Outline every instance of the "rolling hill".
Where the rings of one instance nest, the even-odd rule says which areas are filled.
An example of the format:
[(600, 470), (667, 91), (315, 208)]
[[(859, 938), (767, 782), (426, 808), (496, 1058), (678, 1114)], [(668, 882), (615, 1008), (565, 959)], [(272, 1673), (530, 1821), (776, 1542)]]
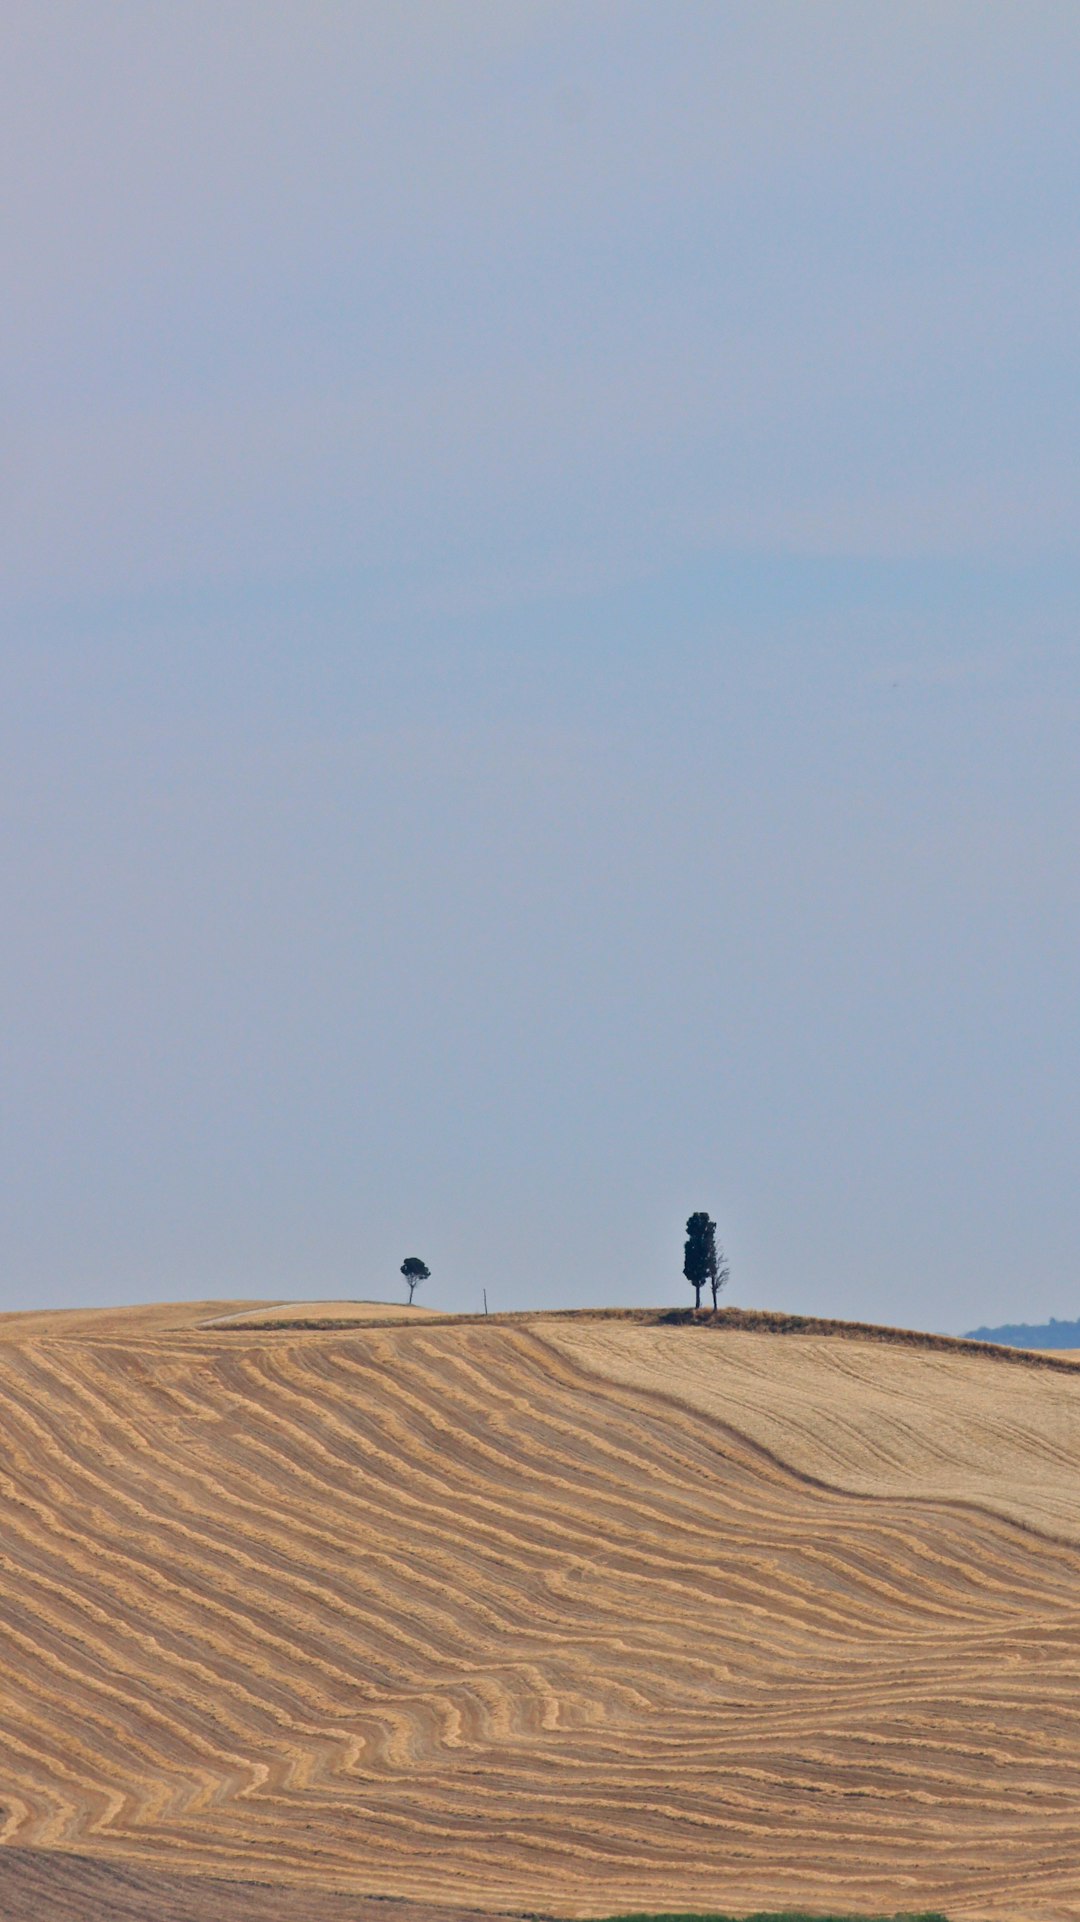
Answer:
[(695, 1324), (641, 1314), (450, 1319), (404, 1310), (378, 1321), (270, 1304), (219, 1304), (0, 1318), (0, 1908), (4, 1918), (248, 1918), (260, 1922), (367, 1922), (374, 1898), (399, 1898), (401, 1922), (446, 1909), (600, 1915), (633, 1908), (944, 1909), (957, 1918), (1080, 1916), (1080, 1371), (1068, 1361), (734, 1314)]

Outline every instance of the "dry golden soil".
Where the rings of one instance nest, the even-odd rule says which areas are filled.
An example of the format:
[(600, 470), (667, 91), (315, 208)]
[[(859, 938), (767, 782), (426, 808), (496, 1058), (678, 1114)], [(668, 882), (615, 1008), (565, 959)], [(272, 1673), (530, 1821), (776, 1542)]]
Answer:
[(758, 1316), (670, 1326), (649, 1315), (450, 1319), (402, 1309), (380, 1320), (318, 1304), (219, 1304), (0, 1318), (0, 1917), (57, 1921), (371, 1922), (374, 1897), (401, 1898), (400, 1922), (457, 1909), (603, 1916), (621, 1909), (946, 1909), (953, 1917), (1080, 1918), (1080, 1370), (1074, 1363), (872, 1338), (872, 1331), (788, 1332)]

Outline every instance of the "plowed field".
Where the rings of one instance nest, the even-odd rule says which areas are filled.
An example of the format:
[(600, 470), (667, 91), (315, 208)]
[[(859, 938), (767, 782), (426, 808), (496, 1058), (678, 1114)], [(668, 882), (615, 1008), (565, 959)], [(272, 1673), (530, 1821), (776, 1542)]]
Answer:
[[(222, 1917), (221, 1878), (269, 1884), (265, 1916), (364, 1915), (358, 1897), (582, 1915), (636, 1908), (945, 1909), (955, 1916), (1080, 1917), (1080, 1370), (857, 1340), (608, 1319), (373, 1323), (346, 1330), (207, 1326), (241, 1303), (0, 1321), (0, 1806), (0, 1916), (30, 1914), (17, 1891), (56, 1879), (55, 1915), (170, 1915), (163, 1889)], [(117, 1906), (72, 1908), (66, 1890), (109, 1885)], [(237, 1891), (236, 1916), (261, 1913)]]

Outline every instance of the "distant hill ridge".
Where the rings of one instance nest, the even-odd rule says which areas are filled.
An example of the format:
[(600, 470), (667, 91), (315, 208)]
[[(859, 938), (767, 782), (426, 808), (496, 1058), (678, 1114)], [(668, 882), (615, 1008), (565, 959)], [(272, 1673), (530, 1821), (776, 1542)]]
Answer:
[(1005, 1324), (998, 1327), (981, 1327), (968, 1333), (965, 1338), (1027, 1348), (1056, 1348), (1067, 1349), (1080, 1348), (1080, 1321), (1059, 1321), (1052, 1317), (1047, 1324)]

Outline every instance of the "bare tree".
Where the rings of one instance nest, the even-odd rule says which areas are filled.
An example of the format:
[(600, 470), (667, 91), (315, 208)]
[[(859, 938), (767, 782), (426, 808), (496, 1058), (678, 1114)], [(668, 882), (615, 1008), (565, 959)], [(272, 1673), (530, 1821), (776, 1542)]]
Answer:
[(711, 1252), (711, 1262), (708, 1279), (712, 1295), (712, 1302), (714, 1313), (718, 1306), (718, 1295), (729, 1279), (730, 1269), (722, 1250), (718, 1248), (715, 1242), (715, 1225), (713, 1225), (713, 1238)]

